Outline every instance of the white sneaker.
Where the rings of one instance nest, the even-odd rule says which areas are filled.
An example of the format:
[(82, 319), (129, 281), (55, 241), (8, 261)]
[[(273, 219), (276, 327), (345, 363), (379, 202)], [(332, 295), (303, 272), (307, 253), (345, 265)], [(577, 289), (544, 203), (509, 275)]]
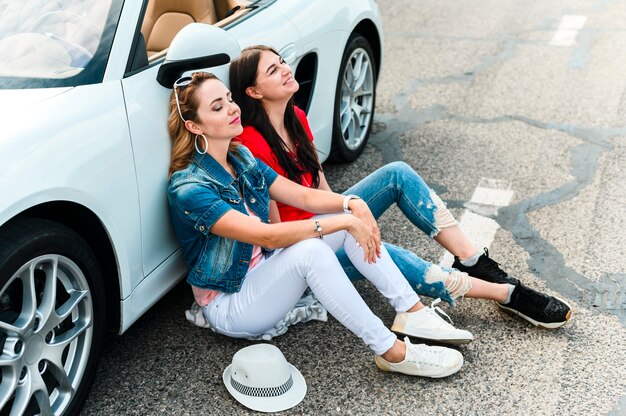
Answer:
[[(453, 344), (465, 344), (470, 342), (475, 338), (469, 331), (457, 329), (452, 325), (449, 316), (442, 310), (436, 306), (442, 299), (436, 299), (430, 306), (415, 312), (407, 313), (398, 313), (390, 330), (396, 333), (412, 337), (444, 343)], [(446, 322), (440, 314), (446, 316), (451, 323)]]
[(429, 346), (422, 344), (411, 344), (407, 336), (405, 337), (406, 351), (405, 359), (398, 363), (393, 363), (389, 362), (380, 356), (375, 356), (375, 362), (378, 368), (384, 371), (396, 372), (414, 376), (418, 376), (434, 378), (442, 378), (453, 374), (459, 371), (463, 364), (463, 357), (460, 352), (450, 348), (438, 346)]

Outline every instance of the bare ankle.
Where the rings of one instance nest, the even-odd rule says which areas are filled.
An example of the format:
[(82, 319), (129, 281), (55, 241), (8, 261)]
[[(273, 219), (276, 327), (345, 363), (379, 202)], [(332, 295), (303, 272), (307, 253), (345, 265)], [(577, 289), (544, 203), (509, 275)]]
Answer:
[(393, 346), (386, 352), (381, 355), (386, 361), (393, 363), (397, 363), (403, 361), (406, 355), (406, 343), (396, 340)]
[(479, 256), (483, 253), (474, 248), (469, 248), (462, 251), (459, 251), (456, 255), (459, 259), (460, 261), (464, 261), (469, 259), (475, 256)]
[(407, 310), (408, 313), (415, 312), (420, 310), (426, 307), (425, 306), (421, 301), (417, 303), (414, 306)]

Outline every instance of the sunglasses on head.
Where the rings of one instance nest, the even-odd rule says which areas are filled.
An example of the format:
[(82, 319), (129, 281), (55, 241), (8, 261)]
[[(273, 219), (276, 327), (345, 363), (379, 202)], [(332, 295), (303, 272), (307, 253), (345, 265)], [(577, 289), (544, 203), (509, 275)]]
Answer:
[(184, 76), (175, 81), (173, 85), (173, 89), (175, 94), (175, 99), (179, 115), (183, 122), (187, 121), (183, 117), (179, 101), (179, 99), (177, 91), (178, 88), (183, 88), (187, 86), (192, 82), (193, 78), (193, 76)]

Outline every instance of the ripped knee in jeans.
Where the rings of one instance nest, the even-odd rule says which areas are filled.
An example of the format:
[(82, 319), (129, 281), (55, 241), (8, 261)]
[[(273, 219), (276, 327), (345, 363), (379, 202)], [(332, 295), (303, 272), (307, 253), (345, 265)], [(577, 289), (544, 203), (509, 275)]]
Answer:
[(430, 196), (436, 208), (434, 213), (435, 225), (438, 230), (458, 225), (458, 223), (439, 196), (435, 192), (431, 190)]
[(442, 269), (439, 265), (433, 264), (428, 270), (426, 276), (426, 281), (429, 283), (440, 281), (444, 283), (452, 299), (455, 300), (465, 295), (471, 288), (471, 278), (467, 273), (458, 271), (453, 269), (449, 271)]

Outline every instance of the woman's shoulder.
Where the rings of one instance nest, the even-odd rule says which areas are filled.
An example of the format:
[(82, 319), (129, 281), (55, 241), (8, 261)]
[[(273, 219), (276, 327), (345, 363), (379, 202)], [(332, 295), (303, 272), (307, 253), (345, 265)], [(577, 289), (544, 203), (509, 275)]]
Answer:
[(189, 163), (185, 168), (181, 169), (175, 171), (171, 174), (168, 186), (171, 188), (183, 183), (194, 180), (196, 175), (197, 175), (197, 171), (196, 167), (193, 163)]
[(237, 146), (237, 151), (238, 155), (237, 156), (247, 164), (254, 163), (255, 159), (251, 151), (248, 146), (242, 143), (241, 144)]
[(213, 188), (213, 180), (193, 163), (191, 163), (185, 168), (174, 172), (171, 176), (168, 185), (167, 192), (170, 203), (176, 201), (181, 202), (194, 197), (198, 192), (202, 192)]
[(248, 148), (252, 154), (256, 157), (260, 155), (266, 155), (272, 152), (269, 145), (263, 136), (254, 127), (250, 126), (246, 126), (241, 134), (235, 139), (242, 145)]
[(263, 173), (269, 166), (260, 159), (244, 145), (241, 144), (237, 147), (238, 151), (238, 157), (240, 161), (246, 170), (246, 172), (250, 172), (255, 171)]
[(294, 105), (294, 110), (297, 116), (301, 119), (306, 119), (306, 115), (305, 111), (301, 109), (301, 108), (296, 105)]
[(195, 184), (199, 183), (210, 182), (211, 178), (203, 170), (198, 167), (195, 163), (191, 162), (188, 166), (183, 169), (177, 170), (171, 174), (168, 186), (171, 189), (190, 184)]
[(237, 145), (237, 155), (236, 155), (239, 160), (247, 169), (254, 168), (258, 169), (259, 167), (256, 154), (247, 146), (243, 144)]
[(244, 127), (242, 133), (238, 136), (237, 136), (236, 140), (247, 146), (249, 143), (266, 142), (261, 134), (255, 127), (249, 125)]

